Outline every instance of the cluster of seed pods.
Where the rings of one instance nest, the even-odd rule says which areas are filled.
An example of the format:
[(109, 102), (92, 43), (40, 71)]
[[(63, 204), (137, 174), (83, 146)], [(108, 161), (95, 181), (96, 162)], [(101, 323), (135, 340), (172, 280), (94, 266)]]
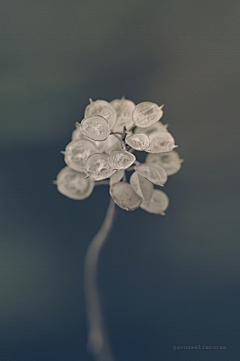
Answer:
[[(90, 104), (85, 108), (84, 118), (80, 123), (76, 123), (76, 128), (72, 134), (72, 139), (63, 152), (65, 162), (67, 166), (60, 171), (55, 182), (60, 193), (72, 199), (83, 200), (90, 196), (96, 184), (100, 184), (104, 180), (108, 180), (110, 194), (115, 203), (120, 207), (126, 210), (135, 210), (139, 207), (151, 213), (164, 215), (169, 203), (168, 196), (157, 187), (163, 187), (169, 176), (174, 174), (180, 170), (182, 161), (175, 150), (176, 146), (173, 136), (167, 131), (167, 125), (163, 125), (160, 120), (163, 114), (163, 107), (151, 102), (142, 102), (136, 105), (123, 97), (109, 102), (102, 100), (93, 101), (90, 98)], [(134, 151), (143, 151), (147, 154), (144, 164), (137, 161)]]

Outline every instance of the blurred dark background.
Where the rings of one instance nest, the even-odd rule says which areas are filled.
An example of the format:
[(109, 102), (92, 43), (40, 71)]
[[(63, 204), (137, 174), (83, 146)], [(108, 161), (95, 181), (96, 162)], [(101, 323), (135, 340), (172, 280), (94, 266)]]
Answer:
[[(135, 102), (150, 101), (165, 105), (163, 123), (169, 123), (169, 130), (175, 137), (180, 156), (185, 159), (181, 171), (170, 178), (164, 188), (170, 199), (170, 205), (165, 217), (152, 215), (142, 210), (127, 212), (118, 208), (113, 229), (101, 257), (99, 278), (104, 310), (113, 352), (117, 361), (194, 361), (198, 360), (235, 361), (240, 360), (240, 275), (239, 168), (240, 134), (239, 109), (240, 73), (239, 61), (240, 5), (239, 1), (213, 0), (162, 0), (40, 1), (1, 1), (1, 59), (0, 102), (1, 120), (0, 149), (1, 153), (0, 250), (0, 361), (91, 361), (86, 351), (85, 313), (82, 288), (83, 261), (86, 248), (103, 221), (109, 200), (108, 190), (106, 186), (96, 188), (90, 198), (77, 202), (62, 196), (51, 182), (64, 164), (61, 152), (69, 141), (75, 122), (81, 120), (89, 98), (111, 101), (124, 95)], [(173, 346), (185, 346), (209, 345), (226, 346), (225, 350), (173, 350)]]

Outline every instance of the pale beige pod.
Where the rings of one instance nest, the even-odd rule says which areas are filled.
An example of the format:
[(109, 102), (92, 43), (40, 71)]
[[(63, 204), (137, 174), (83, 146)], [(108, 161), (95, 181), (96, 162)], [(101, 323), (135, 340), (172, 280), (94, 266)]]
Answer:
[(86, 161), (85, 166), (85, 172), (92, 180), (97, 181), (103, 180), (110, 177), (112, 175), (117, 171), (113, 169), (112, 168), (109, 163), (109, 158), (110, 157), (105, 154), (101, 153), (95, 153), (91, 155), (90, 155)]
[(131, 176), (129, 181), (134, 190), (143, 200), (148, 201), (149, 201), (152, 196), (153, 190), (154, 188), (152, 182), (147, 179), (143, 177), (137, 172), (133, 172), (133, 173)]
[(175, 141), (172, 135), (168, 132), (157, 132), (149, 135), (149, 138), (150, 144), (148, 148), (146, 148), (146, 152), (153, 153), (159, 153), (172, 151), (173, 149), (177, 147), (177, 145), (175, 145)]
[(133, 112), (133, 116), (134, 124), (138, 127), (145, 128), (149, 127), (155, 123), (159, 121), (163, 114), (162, 107), (163, 109), (163, 105), (159, 107), (157, 104), (150, 102), (143, 102), (138, 104), (137, 104)]
[(72, 133), (71, 138), (73, 142), (73, 140), (88, 139), (82, 132), (81, 128), (79, 123), (76, 123), (76, 129), (74, 129), (74, 131)]
[(162, 166), (165, 169), (168, 176), (177, 173), (180, 169), (183, 161), (184, 160), (180, 159), (179, 154), (175, 151), (169, 151), (171, 152), (161, 153), (151, 153), (147, 155), (145, 162), (149, 164), (153, 164)]
[(99, 115), (93, 115), (86, 118), (84, 118), (80, 124), (81, 129), (84, 135), (91, 139), (95, 141), (102, 141), (107, 139), (107, 138), (110, 134), (110, 128), (108, 123), (106, 119), (103, 117)]
[(151, 199), (149, 201), (145, 201), (143, 200), (142, 204), (140, 206), (141, 208), (150, 213), (165, 215), (165, 211), (168, 207), (169, 203), (169, 199), (167, 195), (162, 191), (160, 190), (154, 189)]
[(119, 169), (121, 170), (118, 170), (110, 177), (109, 184), (111, 186), (116, 183), (120, 182), (123, 178), (125, 173), (125, 170), (123, 169)]
[(103, 142), (107, 144), (105, 144), (104, 152), (107, 154), (109, 154), (111, 150), (118, 149), (122, 148), (121, 147), (121, 141), (119, 137), (120, 136), (113, 135), (115, 134), (110, 134), (107, 139), (107, 140)]
[(126, 136), (125, 141), (128, 145), (134, 149), (139, 151), (143, 151), (147, 148), (148, 148), (150, 143), (149, 140), (148, 136), (145, 134), (131, 134)]
[(112, 101), (110, 103), (116, 111), (117, 115), (117, 119), (116, 123), (113, 128), (114, 133), (115, 132), (122, 132), (123, 130), (124, 125), (128, 131), (129, 130), (134, 126), (132, 115), (135, 108), (135, 103), (130, 100), (126, 99), (123, 97), (120, 99), (115, 99)]
[(114, 183), (110, 188), (110, 194), (115, 203), (121, 208), (128, 211), (132, 211), (136, 209), (141, 205), (142, 201), (141, 197), (138, 195), (136, 193), (133, 189), (129, 183), (125, 182)]
[(77, 140), (84, 139), (90, 141), (96, 146), (99, 152), (103, 152), (104, 151), (107, 144), (107, 143), (109, 136), (106, 140), (102, 141), (94, 141), (94, 140), (89, 138), (84, 135), (81, 129), (80, 123), (76, 123), (76, 128), (72, 133), (72, 137), (71, 135), (72, 142), (73, 140)]
[(141, 175), (142, 177), (146, 178), (154, 184), (157, 185), (162, 186), (166, 183), (167, 179), (167, 174), (165, 170), (165, 169), (160, 166), (151, 164), (140, 164), (135, 167), (135, 171)]
[(125, 150), (112, 150), (109, 155), (109, 162), (110, 166), (114, 169), (126, 169), (128, 168), (135, 162), (136, 158), (133, 154)]
[(68, 166), (74, 170), (79, 172), (84, 171), (85, 167), (85, 163), (90, 154), (94, 153), (98, 151), (97, 147), (91, 141), (83, 139), (79, 139), (81, 140), (75, 140), (70, 142), (66, 147), (64, 152), (61, 152), (64, 154), (64, 158), (65, 162)]
[(77, 200), (82, 200), (88, 198), (91, 194), (94, 188), (94, 183), (91, 179), (87, 178), (85, 172), (79, 172), (75, 171), (67, 166), (58, 173), (56, 180), (54, 182), (57, 186), (58, 191), (65, 196), (72, 199)]
[(93, 101), (92, 99), (88, 99), (90, 100), (90, 104), (86, 107), (85, 111), (84, 116), (87, 117), (94, 115), (99, 115), (105, 118), (107, 121), (109, 125), (110, 129), (112, 129), (115, 124), (117, 119), (117, 115), (116, 111), (112, 106), (111, 104), (104, 100), (99, 100)]

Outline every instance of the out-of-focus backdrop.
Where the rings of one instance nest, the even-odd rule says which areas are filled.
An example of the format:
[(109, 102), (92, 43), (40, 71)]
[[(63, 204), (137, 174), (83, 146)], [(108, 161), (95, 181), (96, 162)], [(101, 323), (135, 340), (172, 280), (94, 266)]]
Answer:
[[(163, 123), (169, 123), (169, 131), (175, 136), (179, 154), (185, 161), (180, 172), (170, 177), (164, 188), (170, 199), (170, 205), (165, 217), (152, 215), (142, 210), (127, 212), (118, 208), (113, 229), (101, 257), (99, 272), (99, 282), (105, 315), (113, 352), (117, 361), (203, 360), (238, 361), (240, 356), (240, 288), (240, 224), (239, 220), (240, 202), (239, 179), (240, 124), (239, 120), (240, 60), (240, 5), (239, 1), (213, 0), (147, 0), (39, 1), (1, 1), (1, 64), (0, 97), (1, 125), (0, 142), (1, 160), (0, 195), (0, 359), (4, 361), (91, 361), (86, 351), (85, 313), (82, 288), (83, 261), (86, 248), (103, 221), (109, 200), (107, 186), (96, 188), (90, 198), (83, 201), (73, 201), (59, 194), (52, 182), (64, 164), (61, 152), (69, 141), (76, 121), (80, 121), (89, 98), (111, 100), (123, 96), (136, 102), (151, 101), (165, 105)], [(172, 346), (199, 346), (219, 346), (219, 350), (201, 349), (196, 350), (176, 349)]]

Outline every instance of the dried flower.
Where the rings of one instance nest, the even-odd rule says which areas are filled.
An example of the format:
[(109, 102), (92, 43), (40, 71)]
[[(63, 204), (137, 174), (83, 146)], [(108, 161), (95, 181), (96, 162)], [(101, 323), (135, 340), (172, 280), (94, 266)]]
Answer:
[[(66, 147), (63, 153), (66, 166), (58, 174), (55, 183), (59, 192), (69, 198), (76, 200), (83, 200), (90, 196), (96, 184), (109, 184), (110, 202), (103, 224), (88, 246), (84, 262), (84, 296), (85, 296), (88, 339), (87, 346), (95, 361), (100, 360), (114, 361), (109, 343), (101, 309), (101, 303), (97, 285), (97, 269), (100, 251), (105, 243), (113, 222), (114, 216), (115, 204), (126, 211), (133, 211), (139, 207), (150, 213), (164, 215), (169, 203), (168, 196), (156, 187), (163, 187), (170, 175), (174, 174), (180, 170), (182, 161), (177, 152), (173, 150), (176, 146), (174, 139), (167, 129), (167, 125), (162, 124), (160, 120), (163, 115), (163, 107), (151, 102), (143, 102), (136, 105), (123, 97), (122, 99), (115, 99), (109, 103), (103, 100), (91, 101), (85, 110), (84, 118), (80, 123), (76, 123), (76, 128), (73, 132), (71, 141)], [(148, 153), (144, 163), (140, 163), (136, 157), (135, 151), (142, 151)]]
[[(163, 187), (168, 177), (180, 170), (182, 161), (177, 152), (173, 150), (176, 146), (173, 136), (168, 132), (167, 127), (160, 120), (163, 115), (163, 107), (151, 102), (143, 102), (136, 105), (123, 97), (122, 99), (115, 99), (109, 103), (103, 100), (98, 100), (94, 102), (90, 98), (90, 104), (85, 108), (84, 118), (80, 123), (76, 123), (76, 128), (73, 132), (71, 141), (66, 147), (64, 154), (67, 167), (60, 171), (55, 182), (60, 193), (72, 199), (85, 199), (91, 194), (95, 185), (106, 179), (110, 178), (110, 194), (115, 203), (120, 207), (126, 210), (134, 210), (140, 207), (148, 212), (163, 215), (169, 203), (167, 195), (158, 189), (154, 189), (154, 185)], [(133, 154), (135, 150), (148, 153), (145, 163), (141, 164)]]

